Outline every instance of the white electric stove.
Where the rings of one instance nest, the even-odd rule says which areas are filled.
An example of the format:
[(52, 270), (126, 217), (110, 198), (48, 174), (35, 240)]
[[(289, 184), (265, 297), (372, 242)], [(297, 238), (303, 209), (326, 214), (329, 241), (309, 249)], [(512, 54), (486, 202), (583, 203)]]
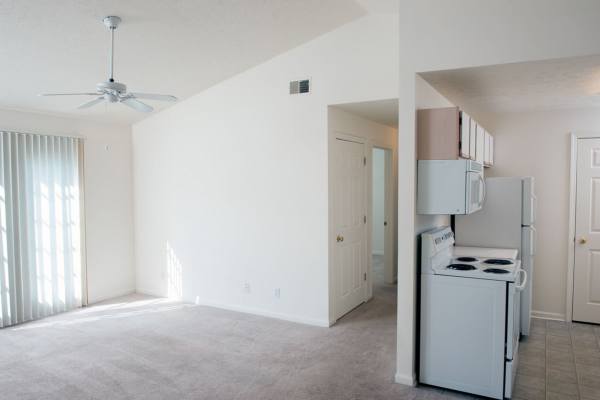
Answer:
[(451, 259), (447, 265), (445, 261), (433, 267), (435, 274), (483, 279), (499, 280), (513, 282), (517, 279), (519, 274), (524, 272), (520, 267), (520, 260), (517, 259), (518, 251), (513, 249), (501, 249), (470, 247), (454, 247), (452, 252)]
[(520, 308), (520, 292), (526, 285), (526, 273), (520, 267), (517, 250), (468, 247), (454, 247), (454, 234), (448, 226), (422, 234), (420, 326), (420, 357), (419, 382), (499, 399), (511, 398), (518, 357)]

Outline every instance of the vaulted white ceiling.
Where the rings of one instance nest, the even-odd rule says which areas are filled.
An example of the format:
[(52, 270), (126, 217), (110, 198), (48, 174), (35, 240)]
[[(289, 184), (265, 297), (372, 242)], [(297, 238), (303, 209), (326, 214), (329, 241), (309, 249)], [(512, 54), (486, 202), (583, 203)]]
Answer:
[(453, 103), (473, 112), (492, 113), (534, 111), (570, 108), (600, 107), (600, 55), (577, 57), (469, 68), (421, 73), (422, 77)]
[[(101, 21), (105, 15), (119, 15), (124, 21), (115, 33), (115, 79), (135, 91), (171, 94), (184, 99), (219, 82), (370, 12), (389, 12), (397, 1), (385, 0), (180, 0), (175, 1), (153, 0), (84, 0), (39, 1), (5, 0), (0, 2), (0, 108), (9, 108), (68, 114), (98, 120), (131, 123), (146, 117), (120, 104), (99, 105), (89, 110), (75, 110), (86, 98), (37, 97), (41, 92), (94, 92), (96, 83), (107, 80), (109, 33)], [(169, 105), (157, 102), (147, 101), (158, 109)]]

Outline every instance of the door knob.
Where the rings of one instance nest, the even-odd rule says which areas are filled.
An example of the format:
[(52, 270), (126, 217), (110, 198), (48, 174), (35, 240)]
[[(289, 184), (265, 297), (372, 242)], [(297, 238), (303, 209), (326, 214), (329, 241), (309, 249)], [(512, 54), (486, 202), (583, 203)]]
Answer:
[(336, 239), (338, 243), (339, 242), (343, 242), (344, 238), (342, 237), (344, 236), (338, 235)]
[(582, 245), (587, 243), (587, 239), (585, 237), (581, 237), (579, 240), (579, 243), (582, 244)]
[(387, 226), (387, 221), (384, 221), (384, 226)]

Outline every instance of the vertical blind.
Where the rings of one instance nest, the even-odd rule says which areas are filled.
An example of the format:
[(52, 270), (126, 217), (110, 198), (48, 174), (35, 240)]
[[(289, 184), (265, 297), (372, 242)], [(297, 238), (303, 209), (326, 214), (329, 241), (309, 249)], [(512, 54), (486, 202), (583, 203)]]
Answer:
[(6, 132), (0, 132), (0, 322), (0, 328), (72, 309), (82, 305), (82, 252), (80, 188), (80, 175), (82, 158), (80, 140), (75, 138)]

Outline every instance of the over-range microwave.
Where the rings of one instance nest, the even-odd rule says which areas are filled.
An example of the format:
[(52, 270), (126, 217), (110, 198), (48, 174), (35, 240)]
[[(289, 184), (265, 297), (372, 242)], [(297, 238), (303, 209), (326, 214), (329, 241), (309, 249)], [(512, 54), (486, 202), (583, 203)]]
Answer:
[(485, 192), (484, 169), (482, 164), (472, 160), (422, 160), (418, 160), (417, 193), (417, 214), (435, 214), (458, 215), (470, 214), (481, 209), (485, 200)]

